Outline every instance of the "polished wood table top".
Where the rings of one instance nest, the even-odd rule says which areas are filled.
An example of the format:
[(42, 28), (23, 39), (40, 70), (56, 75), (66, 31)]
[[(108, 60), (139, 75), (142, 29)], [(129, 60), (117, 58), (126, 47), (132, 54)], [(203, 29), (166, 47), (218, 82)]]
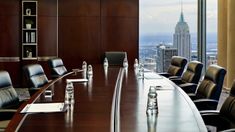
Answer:
[[(139, 79), (137, 75), (133, 72), (126, 72), (123, 80), (123, 84), (122, 88), (120, 106), (120, 130), (128, 132), (153, 132), (157, 131), (164, 132), (198, 132), (207, 131), (207, 130), (199, 112), (196, 107), (188, 96), (184, 91), (169, 80), (155, 73), (149, 72), (145, 72), (145, 79)], [(147, 104), (147, 98), (150, 86), (157, 86), (158, 112), (156, 116), (153, 115), (147, 116), (146, 112)]]
[[(59, 102), (63, 102), (65, 93), (66, 79), (79, 78), (83, 77), (81, 73), (73, 74), (75, 73), (70, 73), (49, 83), (39, 91), (26, 103), (19, 109), (8, 126), (7, 131), (61, 131), (104, 132), (145, 132), (164, 131), (162, 132), (171, 131), (187, 131), (185, 132), (194, 131), (206, 131), (205, 125), (198, 111), (193, 103), (183, 91), (167, 79), (157, 76), (157, 78), (151, 78), (139, 79), (135, 72), (131, 67), (127, 70), (123, 68), (115, 67), (109, 67), (108, 69), (104, 69), (102, 65), (93, 65), (93, 77), (88, 80), (90, 81), (83, 83), (74, 83), (75, 104), (73, 105), (65, 112), (53, 113), (23, 114), (19, 113), (27, 103)], [(150, 86), (161, 86), (157, 92), (158, 94), (158, 100), (159, 112), (156, 117), (148, 116), (146, 114), (147, 94)], [(46, 98), (44, 95), (44, 89), (53, 89), (54, 93), (53, 98)]]

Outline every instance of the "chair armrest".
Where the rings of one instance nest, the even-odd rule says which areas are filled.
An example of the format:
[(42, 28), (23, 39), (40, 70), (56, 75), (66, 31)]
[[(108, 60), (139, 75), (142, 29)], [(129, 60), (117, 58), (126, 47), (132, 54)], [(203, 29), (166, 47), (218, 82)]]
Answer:
[(221, 131), (222, 132), (235, 132), (235, 128), (231, 128), (233, 129), (229, 129)]
[(205, 124), (207, 125), (214, 126), (223, 130), (228, 129), (230, 128), (230, 124), (228, 119), (225, 118), (227, 117), (222, 116), (219, 112), (213, 111), (209, 111), (211, 112), (206, 112), (202, 114), (201, 115)]
[(197, 98), (195, 93), (188, 93), (188, 95), (191, 99), (192, 100), (198, 99)]
[(204, 114), (219, 114), (219, 110), (201, 110), (203, 111), (199, 111), (201, 115)]
[(166, 73), (157, 73), (160, 75), (168, 78), (169, 76), (170, 78), (170, 74), (165, 72)]
[(0, 118), (1, 116), (0, 121), (6, 120), (10, 120), (13, 116), (17, 110), (18, 109), (0, 109)]
[(193, 83), (183, 83), (185, 84), (180, 84), (179, 87), (180, 87), (187, 93), (195, 93), (195, 92), (197, 88), (197, 84)]
[(170, 81), (172, 79), (181, 79), (181, 77), (179, 76), (171, 76), (169, 77)]
[(173, 78), (169, 77), (169, 79), (177, 85), (179, 85), (183, 83), (181, 78)]
[(200, 110), (216, 110), (217, 109), (218, 101), (219, 100), (207, 99), (196, 99), (195, 101), (194, 99), (194, 103), (200, 112)]

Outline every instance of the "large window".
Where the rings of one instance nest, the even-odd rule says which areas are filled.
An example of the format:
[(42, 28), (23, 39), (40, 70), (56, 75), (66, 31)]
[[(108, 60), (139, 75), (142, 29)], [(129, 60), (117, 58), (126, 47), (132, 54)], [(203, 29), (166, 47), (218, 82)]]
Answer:
[(163, 72), (167, 70), (168, 66), (173, 55), (178, 55), (186, 57), (189, 60), (197, 60), (197, 0), (184, 0), (186, 1), (178, 0), (140, 0), (140, 30), (139, 58), (141, 63), (144, 63), (145, 67), (151, 70), (159, 72)]
[[(199, 60), (205, 63), (205, 69), (212, 64), (217, 64), (217, 32), (218, 2), (215, 0), (206, 0), (206, 2), (201, 0), (140, 0), (140, 37), (139, 52), (140, 62), (144, 63), (145, 67), (154, 71), (161, 72), (166, 71), (170, 62), (171, 56), (178, 55), (186, 57), (189, 61), (194, 60)], [(202, 21), (205, 13), (206, 23)], [(204, 38), (207, 38), (204, 44)], [(201, 37), (198, 37), (198, 32)], [(201, 12), (199, 14), (198, 8)], [(205, 10), (202, 9), (206, 6)], [(203, 23), (198, 23), (198, 21), (202, 22)], [(204, 45), (206, 45), (204, 49)], [(201, 47), (198, 49), (196, 48)]]
[(212, 64), (217, 64), (217, 27), (218, 9), (218, 2), (215, 0), (207, 0), (206, 12), (207, 16), (207, 35), (206, 33), (207, 37), (206, 55), (207, 62), (206, 60), (207, 64), (206, 65), (207, 67)]

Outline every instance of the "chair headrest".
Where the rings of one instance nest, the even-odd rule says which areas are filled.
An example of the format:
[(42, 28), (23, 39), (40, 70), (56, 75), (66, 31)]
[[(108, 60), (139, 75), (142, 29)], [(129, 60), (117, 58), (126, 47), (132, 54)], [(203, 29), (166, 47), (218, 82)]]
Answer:
[[(210, 65), (207, 70), (205, 76), (205, 78), (210, 80), (217, 84), (219, 81), (219, 80), (224, 78), (225, 74), (226, 74), (226, 70), (224, 68), (217, 65)], [(223, 78), (221, 78), (222, 76)]]
[(26, 65), (24, 68), (26, 71), (29, 77), (36, 75), (44, 74), (44, 71), (42, 67), (40, 66), (42, 65), (36, 64), (29, 64), (31, 65)]
[(187, 67), (187, 71), (188, 70), (193, 72), (198, 71), (201, 69), (202, 69), (203, 65), (201, 62), (197, 61), (193, 61), (189, 62), (189, 63)]
[(10, 77), (8, 72), (6, 71), (0, 71), (0, 88), (11, 86), (12, 86), (11, 78)]
[(179, 56), (173, 56), (171, 61), (171, 65), (177, 66), (180, 67), (184, 67), (187, 63), (187, 59), (183, 57)]
[(57, 67), (62, 66), (64, 65), (62, 59), (60, 58), (53, 58), (55, 59), (50, 59), (49, 62), (50, 67), (53, 68)]

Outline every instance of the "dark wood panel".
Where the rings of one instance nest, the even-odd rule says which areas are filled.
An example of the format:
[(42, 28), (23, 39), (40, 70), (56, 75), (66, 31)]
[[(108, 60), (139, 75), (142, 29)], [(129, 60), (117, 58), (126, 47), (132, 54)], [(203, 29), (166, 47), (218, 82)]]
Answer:
[(21, 81), (20, 74), (21, 70), (20, 66), (20, 62), (0, 62), (0, 70), (5, 70), (9, 72), (12, 82), (13, 86), (15, 87), (19, 87), (21, 85)]
[(39, 1), (38, 2), (38, 14), (39, 18), (41, 16), (55, 16), (56, 18), (57, 14), (57, 0), (41, 0)]
[(102, 1), (101, 4), (102, 2), (101, 8), (102, 6), (101, 11), (101, 16), (117, 16), (134, 17), (138, 17), (139, 0), (100, 0)]
[(102, 17), (101, 23), (102, 31), (102, 46), (104, 51), (102, 52), (109, 51), (126, 51), (128, 55), (128, 59), (131, 64), (133, 63), (135, 58), (138, 58), (138, 18), (115, 17)]
[(49, 17), (39, 16), (38, 23), (38, 55), (39, 57), (46, 56), (57, 56), (57, 18), (55, 17)]
[(59, 16), (100, 16), (100, 0), (58, 0), (59, 8)]
[(19, 36), (20, 32), (19, 21), (20, 20), (19, 16), (0, 16), (0, 27), (1, 25), (0, 32), (0, 56), (19, 56), (20, 39)]
[(83, 60), (85, 60), (89, 62), (87, 63), (92, 63), (96, 62), (100, 60), (100, 49), (101, 51), (100, 42), (100, 17), (60, 17), (59, 20), (59, 56), (63, 59), (65, 63), (69, 68), (70, 69), (76, 67), (81, 64)]
[(18, 57), (19, 55), (20, 37), (20, 17), (21, 5), (19, 0), (9, 0), (5, 1), (1, 0), (0, 3), (0, 56), (3, 57)]
[(19, 16), (21, 14), (20, 10), (21, 6), (21, 1), (19, 0), (0, 0), (0, 16), (13, 16), (11, 15), (15, 16)]

